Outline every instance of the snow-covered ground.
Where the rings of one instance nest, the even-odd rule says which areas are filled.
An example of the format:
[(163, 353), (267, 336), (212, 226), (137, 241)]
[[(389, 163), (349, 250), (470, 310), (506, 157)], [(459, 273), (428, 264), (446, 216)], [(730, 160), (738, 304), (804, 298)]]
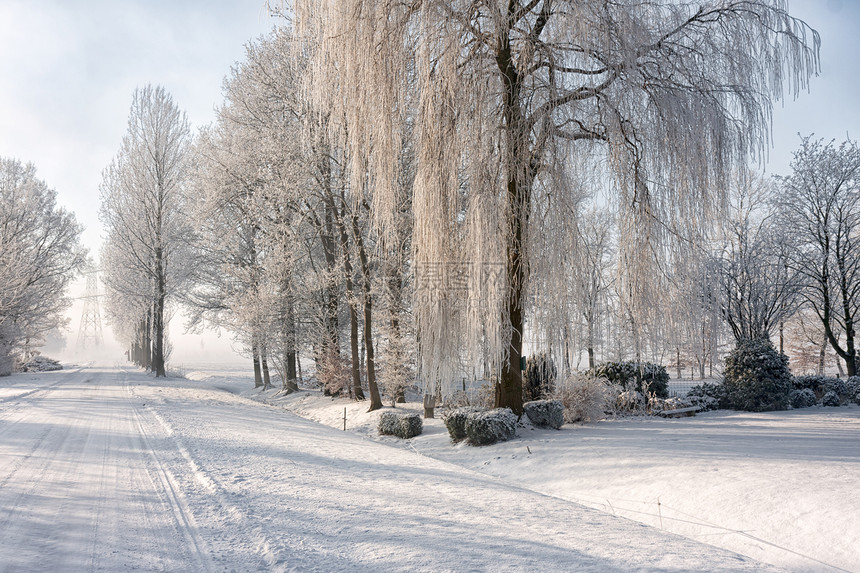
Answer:
[[(768, 568), (752, 559), (613, 515), (603, 497), (631, 491), (630, 501), (673, 472), (703, 472), (706, 465), (748, 484), (746, 502), (757, 507), (792, 507), (803, 496), (790, 491), (800, 480), (811, 479), (803, 494), (819, 492), (828, 519), (806, 516), (828, 527), (826, 561), (850, 570), (855, 564), (837, 560), (852, 557), (857, 502), (833, 487), (841, 483), (856, 490), (858, 409), (821, 413), (820, 420), (779, 417), (772, 428), (755, 418), (732, 420), (724, 414), (679, 421), (625, 421), (566, 428), (556, 433), (525, 428), (517, 441), (485, 448), (451, 447), (438, 421), (429, 421), (423, 436), (406, 442), (373, 436), (373, 415), (361, 412), (367, 406), (305, 393), (269, 405), (248, 399), (248, 377), (222, 372), (189, 372), (189, 379), (155, 380), (138, 371), (115, 367), (92, 367), (0, 378), (0, 571), (121, 571), (130, 569), (176, 571), (760, 571)], [(728, 505), (735, 490), (712, 491), (727, 484), (713, 477), (700, 483), (696, 508), (705, 509), (716, 494)], [(660, 492), (666, 530), (669, 511), (685, 509), (679, 499)], [(779, 498), (764, 499), (776, 486), (757, 491), (765, 481), (787, 483)], [(797, 556), (791, 569), (825, 569), (822, 564)], [(327, 420), (329, 427), (284, 411), (284, 405)], [(762, 475), (777, 462), (802, 476)], [(680, 476), (667, 489), (690, 492)], [(696, 517), (733, 527), (716, 521), (726, 510)], [(805, 442), (775, 449), (780, 438)], [(721, 433), (738, 436), (738, 449), (728, 436), (713, 443)], [(827, 468), (845, 470), (842, 478), (828, 474)], [(784, 522), (780, 546), (792, 528)], [(348, 433), (342, 430), (344, 406), (347, 410)], [(770, 541), (759, 528), (748, 534)], [(588, 508), (570, 498), (589, 502), (600, 509)], [(647, 468), (664, 468), (651, 479)], [(756, 475), (739, 476), (739, 466)], [(675, 429), (691, 422), (690, 432)], [(723, 430), (706, 431), (709, 422)], [(608, 490), (590, 490), (595, 482)], [(685, 443), (684, 434), (700, 436)], [(760, 443), (755, 434), (772, 437)]]
[[(452, 446), (441, 419), (425, 420), (424, 434), (407, 441), (376, 435), (377, 413), (365, 414), (366, 405), (322, 397), (315, 391), (280, 398), (246, 389), (245, 395), (284, 407), (331, 426), (342, 428), (345, 407), (349, 429), (380, 442), (409, 448), (429, 457), (453, 463), (536, 491), (621, 516), (793, 571), (860, 571), (860, 407), (820, 408), (758, 414), (723, 411), (704, 413), (693, 418), (667, 419), (648, 417), (629, 417), (592, 424), (565, 425), (560, 431), (522, 428), (515, 440), (486, 447)], [(421, 404), (405, 404), (406, 408), (420, 413)]]

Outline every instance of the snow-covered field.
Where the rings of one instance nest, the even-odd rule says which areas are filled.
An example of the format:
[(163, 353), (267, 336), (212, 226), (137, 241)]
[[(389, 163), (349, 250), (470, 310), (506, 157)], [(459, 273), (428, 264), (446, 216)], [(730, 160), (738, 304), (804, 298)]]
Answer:
[[(315, 391), (279, 398), (247, 389), (245, 395), (281, 406), (333, 427), (342, 428), (345, 406), (349, 428), (379, 442), (406, 447), (427, 456), (469, 468), (536, 491), (624, 517), (793, 571), (860, 571), (860, 407), (821, 408), (765, 413), (718, 411), (680, 419), (630, 417), (591, 424), (565, 425), (560, 431), (521, 428), (515, 441), (477, 448), (462, 444), (452, 446), (441, 419), (425, 420), (424, 434), (407, 441), (376, 435), (377, 413), (366, 414), (366, 405), (322, 397)], [(405, 404), (405, 408), (421, 413), (421, 404)]]
[[(408, 442), (373, 436), (374, 414), (364, 414), (365, 405), (304, 393), (283, 399), (251, 395), (247, 376), (223, 372), (189, 372), (189, 379), (155, 380), (138, 371), (115, 367), (91, 367), (0, 378), (0, 570), (5, 571), (234, 571), (760, 571), (768, 568), (754, 559), (663, 531), (649, 514), (651, 498), (660, 496), (664, 530), (677, 531), (679, 514), (744, 533), (721, 530), (681, 531), (689, 537), (730, 547), (726, 539), (742, 538), (763, 549), (756, 557), (797, 570), (829, 570), (822, 562), (856, 571), (859, 408), (752, 416), (720, 413), (684, 420), (629, 420), (565, 428), (556, 432), (524, 428), (514, 442), (483, 448), (450, 445), (439, 420), (429, 420), (423, 435)], [(321, 425), (284, 410), (285, 406), (327, 422)], [(647, 528), (612, 512), (658, 525)], [(341, 430), (346, 406), (348, 433)], [(753, 556), (748, 547), (732, 548)], [(756, 513), (755, 527), (746, 523)]]

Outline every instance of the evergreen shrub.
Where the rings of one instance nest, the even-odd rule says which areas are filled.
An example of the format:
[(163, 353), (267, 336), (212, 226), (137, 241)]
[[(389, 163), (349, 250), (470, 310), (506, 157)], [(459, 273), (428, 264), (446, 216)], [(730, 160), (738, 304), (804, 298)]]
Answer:
[(466, 406), (453, 409), (449, 411), (442, 416), (442, 420), (446, 427), (452, 440), (455, 442), (461, 441), (467, 437), (465, 427), (467, 418), (470, 414), (485, 411), (482, 407)]
[(816, 405), (816, 397), (814, 392), (809, 388), (804, 388), (799, 390), (797, 389), (792, 390), (789, 395), (789, 399), (790, 403), (793, 408), (806, 408)]
[(532, 423), (537, 426), (558, 429), (564, 424), (564, 406), (561, 400), (537, 400), (524, 403), (524, 412)]
[(703, 383), (692, 387), (685, 396), (690, 400), (692, 404), (700, 407), (702, 411), (707, 411), (726, 408), (729, 407), (727, 391), (725, 385), (720, 383)]
[(757, 412), (788, 409), (789, 395), (793, 385), (792, 378), (788, 365), (788, 357), (777, 352), (769, 340), (761, 338), (740, 341), (727, 357), (724, 378), (729, 405), (735, 409)]
[(664, 366), (647, 362), (625, 361), (619, 362), (606, 362), (598, 365), (588, 371), (591, 375), (601, 378), (605, 378), (611, 383), (619, 385), (623, 390), (634, 390), (643, 394), (647, 392), (645, 388), (647, 384), (647, 391), (655, 393), (657, 397), (664, 398), (668, 397), (668, 389), (669, 375)]
[(404, 439), (408, 439), (421, 434), (423, 430), (423, 422), (419, 414), (415, 413), (401, 413), (393, 411), (385, 411), (380, 415), (378, 428), (381, 435), (393, 435)]
[(828, 390), (824, 395), (821, 402), (822, 406), (829, 407), (835, 407), (840, 406), (840, 399), (838, 393), (832, 390)]
[(468, 414), (465, 421), (465, 432), (470, 444), (475, 445), (489, 445), (501, 441), (505, 441), (514, 437), (516, 429), (517, 417), (509, 408), (497, 408), (495, 409)]
[(524, 401), (532, 401), (544, 399), (550, 396), (554, 393), (557, 374), (557, 369), (552, 359), (546, 353), (542, 352), (527, 358), (524, 376), (524, 385), (523, 389)]

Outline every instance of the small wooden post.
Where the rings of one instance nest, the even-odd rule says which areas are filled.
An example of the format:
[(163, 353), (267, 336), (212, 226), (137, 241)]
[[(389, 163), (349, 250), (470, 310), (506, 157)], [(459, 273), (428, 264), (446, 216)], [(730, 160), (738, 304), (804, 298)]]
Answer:
[(347, 409), (345, 406), (344, 410), (344, 414), (343, 419), (344, 425), (343, 430), (346, 431), (347, 413)]

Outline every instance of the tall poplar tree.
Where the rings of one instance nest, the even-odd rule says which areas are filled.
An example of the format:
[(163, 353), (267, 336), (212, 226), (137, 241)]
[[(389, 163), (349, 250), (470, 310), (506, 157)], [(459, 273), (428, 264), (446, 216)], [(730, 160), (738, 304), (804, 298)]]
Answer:
[[(134, 91), (127, 130), (118, 153), (103, 174), (100, 215), (107, 232), (105, 259), (115, 262), (103, 269), (103, 279), (109, 294), (132, 295), (137, 296), (109, 296), (108, 300), (120, 305), (143, 300), (144, 315), (137, 318), (140, 325), (151, 334), (151, 370), (158, 376), (166, 376), (165, 359), (166, 307), (169, 298), (181, 288), (187, 269), (190, 228), (184, 216), (186, 203), (185, 190), (188, 174), (189, 126), (186, 117), (163, 87), (147, 86)], [(128, 316), (120, 309), (107, 309), (115, 317)]]

